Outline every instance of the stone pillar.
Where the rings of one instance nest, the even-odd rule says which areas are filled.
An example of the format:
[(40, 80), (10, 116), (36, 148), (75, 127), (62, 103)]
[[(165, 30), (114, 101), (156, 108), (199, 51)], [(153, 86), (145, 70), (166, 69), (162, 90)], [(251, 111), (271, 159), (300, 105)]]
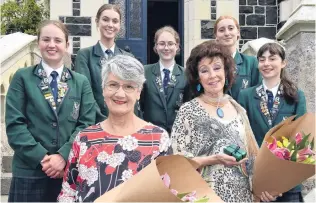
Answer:
[(315, 112), (315, 43), (315, 26), (316, 0), (304, 0), (296, 7), (295, 7), (292, 13), (286, 23), (282, 27), (277, 34), (276, 37), (279, 40), (284, 40), (285, 44), (287, 60), (288, 63), (287, 68), (287, 73), (291, 80), (297, 84), (300, 89), (305, 93), (308, 112)]
[[(315, 36), (315, 26), (316, 0), (302, 0), (297, 7), (298, 0), (294, 0), (291, 2), (293, 6), (293, 11), (285, 23), (276, 35), (277, 39), (281, 39), (285, 41), (286, 54), (288, 63), (287, 67), (287, 73), (291, 80), (295, 82), (298, 86), (305, 94), (308, 112), (315, 112)], [(302, 192), (305, 202), (314, 202), (315, 198), (315, 176), (307, 180), (303, 184), (303, 190)]]
[(185, 0), (184, 5), (184, 60), (184, 66), (189, 56), (192, 49), (197, 45), (209, 39), (202, 36), (202, 35), (206, 33), (202, 33), (201, 28), (202, 27), (210, 21), (211, 17), (211, 0)]

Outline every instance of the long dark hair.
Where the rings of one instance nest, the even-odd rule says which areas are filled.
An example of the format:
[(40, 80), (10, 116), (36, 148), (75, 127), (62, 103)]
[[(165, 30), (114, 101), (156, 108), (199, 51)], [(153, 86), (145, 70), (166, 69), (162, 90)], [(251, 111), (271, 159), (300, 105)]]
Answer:
[[(284, 86), (283, 87), (283, 96), (287, 103), (293, 103), (298, 101), (298, 89), (296, 85), (290, 80), (289, 80), (287, 76), (284, 67), (281, 71), (280, 78), (281, 80), (280, 85)], [(260, 48), (257, 54), (257, 56), (258, 60), (267, 50), (272, 55), (279, 55), (284, 62), (285, 58), (285, 51), (283, 47), (276, 43), (266, 43)]]

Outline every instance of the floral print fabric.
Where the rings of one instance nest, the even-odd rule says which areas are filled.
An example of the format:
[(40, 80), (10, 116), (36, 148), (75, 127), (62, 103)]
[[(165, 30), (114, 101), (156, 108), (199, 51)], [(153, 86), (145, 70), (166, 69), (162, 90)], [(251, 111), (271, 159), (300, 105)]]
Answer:
[(73, 144), (65, 171), (64, 179), (61, 192), (58, 198), (59, 202), (92, 202), (106, 192), (126, 181), (149, 164), (151, 160), (159, 156), (170, 154), (170, 149), (171, 141), (167, 132), (163, 129), (154, 125), (149, 124), (134, 134), (125, 137), (112, 135), (104, 131), (99, 123), (86, 129), (78, 134)]

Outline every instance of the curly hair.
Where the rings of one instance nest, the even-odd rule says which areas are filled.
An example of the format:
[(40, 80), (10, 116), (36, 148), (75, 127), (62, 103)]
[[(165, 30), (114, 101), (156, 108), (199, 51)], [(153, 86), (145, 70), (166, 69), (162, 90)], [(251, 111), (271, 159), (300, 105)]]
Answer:
[(228, 49), (212, 40), (210, 40), (200, 44), (193, 48), (188, 59), (186, 63), (186, 67), (185, 71), (187, 76), (192, 98), (196, 97), (204, 93), (204, 89), (201, 85), (201, 90), (197, 92), (197, 85), (200, 84), (200, 80), (198, 70), (198, 66), (203, 58), (209, 58), (213, 59), (214, 57), (218, 57), (222, 59), (224, 66), (225, 80), (228, 80), (228, 84), (225, 83), (223, 92), (225, 92), (232, 87), (235, 80), (235, 63), (233, 58), (230, 54)]

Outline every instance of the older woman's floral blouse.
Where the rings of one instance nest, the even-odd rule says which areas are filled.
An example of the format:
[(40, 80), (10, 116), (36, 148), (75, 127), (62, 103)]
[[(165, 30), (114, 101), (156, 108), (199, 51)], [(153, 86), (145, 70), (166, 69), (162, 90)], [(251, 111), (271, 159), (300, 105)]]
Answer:
[(106, 192), (117, 186), (130, 178), (149, 164), (151, 160), (159, 156), (169, 154), (171, 142), (167, 132), (163, 129), (149, 123), (136, 133), (124, 137), (120, 136), (112, 135), (104, 131), (99, 124), (90, 127), (78, 134), (73, 144), (65, 171), (61, 192), (58, 198), (59, 202), (89, 201), (93, 201)]

